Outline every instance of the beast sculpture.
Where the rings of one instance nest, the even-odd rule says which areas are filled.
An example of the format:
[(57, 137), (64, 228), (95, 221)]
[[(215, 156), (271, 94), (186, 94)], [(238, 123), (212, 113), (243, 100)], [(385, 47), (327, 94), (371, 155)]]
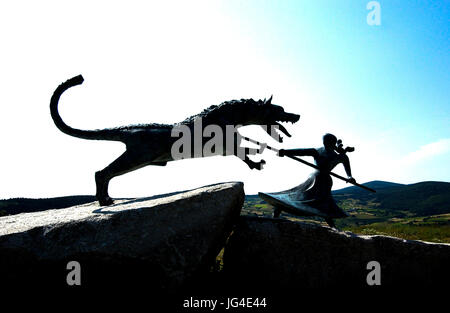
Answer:
[[(82, 130), (73, 128), (64, 123), (58, 112), (58, 103), (61, 95), (68, 89), (74, 86), (82, 84), (84, 80), (82, 76), (78, 75), (59, 85), (53, 94), (50, 104), (51, 115), (56, 126), (63, 132), (69, 135), (84, 139), (118, 141), (126, 144), (126, 151), (114, 161), (105, 168), (95, 173), (96, 189), (96, 196), (101, 206), (110, 205), (113, 201), (108, 194), (109, 181), (113, 178), (148, 165), (166, 166), (167, 162), (175, 160), (171, 152), (173, 144), (179, 139), (172, 134), (175, 127), (187, 126), (192, 132), (197, 121), (201, 119), (202, 130), (210, 125), (217, 125), (226, 133), (225, 129), (229, 124), (236, 128), (248, 125), (261, 125), (269, 134), (280, 142), (282, 142), (281, 136), (273, 136), (273, 125), (282, 132), (290, 137), (290, 133), (278, 122), (288, 122), (295, 123), (301, 118), (298, 114), (286, 113), (282, 107), (271, 103), (272, 97), (267, 100), (261, 100), (245, 99), (228, 101), (221, 104), (211, 106), (199, 114), (192, 116), (181, 122), (172, 125), (155, 123), (96, 130)], [(223, 149), (217, 149), (217, 155), (238, 155), (241, 137), (236, 131), (234, 135), (233, 148), (224, 145)], [(248, 154), (244, 154), (242, 160), (252, 169), (261, 169), (265, 161), (255, 162), (248, 158)], [(192, 153), (189, 157), (202, 157), (206, 155)], [(201, 144), (202, 146), (208, 141), (202, 138)]]

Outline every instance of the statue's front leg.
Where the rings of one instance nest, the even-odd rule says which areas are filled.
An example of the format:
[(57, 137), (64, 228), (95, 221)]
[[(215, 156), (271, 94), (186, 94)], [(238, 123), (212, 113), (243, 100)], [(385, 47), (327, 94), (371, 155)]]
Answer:
[(235, 133), (234, 138), (234, 145), (233, 154), (238, 157), (249, 166), (250, 169), (254, 169), (261, 170), (263, 169), (263, 165), (266, 163), (264, 159), (258, 162), (253, 161), (247, 156), (250, 155), (254, 155), (261, 152), (260, 149), (251, 148), (247, 147), (241, 147), (240, 145), (242, 138), (241, 134)]

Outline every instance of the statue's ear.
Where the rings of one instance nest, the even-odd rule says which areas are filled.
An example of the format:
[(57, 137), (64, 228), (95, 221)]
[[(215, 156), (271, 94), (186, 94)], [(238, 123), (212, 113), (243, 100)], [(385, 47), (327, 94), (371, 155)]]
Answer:
[(265, 99), (265, 104), (267, 105), (271, 105), (271, 100), (272, 102), (273, 95), (271, 95), (271, 97), (266, 101)]

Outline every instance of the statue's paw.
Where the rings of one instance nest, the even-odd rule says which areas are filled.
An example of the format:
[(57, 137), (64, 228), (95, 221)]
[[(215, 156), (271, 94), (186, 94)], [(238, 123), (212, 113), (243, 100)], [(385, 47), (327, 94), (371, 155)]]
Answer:
[(114, 202), (111, 197), (107, 196), (109, 197), (107, 197), (100, 199), (99, 198), (99, 202), (100, 206), (108, 206), (113, 204)]
[(264, 160), (262, 160), (259, 162), (260, 166), (259, 170), (262, 170), (264, 165), (266, 164), (266, 161)]
[(262, 170), (264, 165), (266, 164), (265, 160), (262, 160), (258, 162), (254, 162), (254, 166), (253, 168), (258, 170)]

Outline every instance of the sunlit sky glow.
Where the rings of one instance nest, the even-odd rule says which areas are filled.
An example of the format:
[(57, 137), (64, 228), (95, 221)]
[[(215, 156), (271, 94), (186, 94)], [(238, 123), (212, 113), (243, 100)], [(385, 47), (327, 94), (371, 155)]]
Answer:
[[(449, 32), (450, 6), (448, 1), (380, 1), (382, 15), (380, 27), (366, 25), (367, 1), (231, 1), (11, 1), (0, 4), (1, 57), (0, 62), (0, 132), (2, 147), (1, 160), (0, 198), (23, 197), (45, 197), (95, 193), (94, 174), (120, 155), (125, 147), (120, 143), (83, 140), (65, 135), (54, 126), (49, 113), (49, 100), (58, 83), (82, 73), (86, 82), (64, 94), (60, 103), (60, 114), (71, 127), (91, 129), (150, 122), (167, 123), (178, 122), (210, 105), (233, 99), (274, 97), (272, 102), (301, 115), (300, 123), (287, 127), (293, 136), (280, 145), (255, 126), (241, 131), (245, 135), (283, 148), (320, 147), (323, 133), (331, 132), (356, 149), (350, 156), (353, 175), (359, 182), (379, 180), (407, 183), (429, 180), (450, 181), (450, 121)], [(287, 189), (301, 183), (312, 169), (266, 150), (262, 157), (268, 163), (263, 171), (252, 171), (236, 157), (213, 157), (172, 162), (165, 167), (147, 167), (111, 180), (110, 193), (113, 197), (144, 196), (187, 189), (223, 181), (244, 181), (246, 194)], [(343, 166), (338, 166), (334, 172), (344, 175)], [(335, 180), (335, 189), (347, 186)]]

